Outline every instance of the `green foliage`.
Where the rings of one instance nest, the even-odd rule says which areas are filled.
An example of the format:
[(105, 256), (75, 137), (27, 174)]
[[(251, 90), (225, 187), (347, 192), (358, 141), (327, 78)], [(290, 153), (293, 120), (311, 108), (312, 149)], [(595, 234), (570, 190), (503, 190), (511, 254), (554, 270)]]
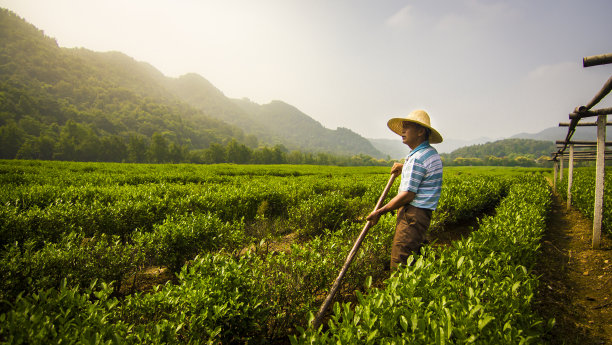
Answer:
[[(513, 181), (507, 196), (497, 208), (497, 215), (484, 219), (479, 230), (470, 238), (459, 241), (449, 250), (429, 250), (417, 259), (409, 259), (412, 265), (402, 267), (388, 280), (384, 289), (371, 289), (367, 295), (358, 294), (358, 303), (354, 306), (349, 303), (336, 303), (327, 329), (302, 329), (300, 337), (291, 337), (292, 344), (314, 343), (321, 344), (349, 343), (354, 344), (380, 343), (384, 344), (403, 343), (419, 344), (466, 343), (540, 343), (539, 335), (547, 328), (530, 307), (538, 281), (529, 271), (545, 226), (545, 219), (550, 206), (550, 192), (544, 179), (532, 177)], [(547, 326), (552, 326), (552, 319)]]
[(0, 341), (9, 344), (70, 344), (74, 343), (85, 344), (117, 344), (124, 343), (123, 338), (130, 330), (130, 326), (120, 320), (113, 320), (111, 315), (119, 302), (114, 298), (109, 298), (113, 288), (106, 284), (98, 284), (94, 281), (81, 293), (78, 288), (68, 288), (65, 281), (57, 288), (42, 290), (29, 296), (20, 295), (14, 303), (10, 311), (0, 316)]
[[(0, 159), (35, 159), (77, 161), (176, 163), (184, 162), (205, 163), (229, 163), (282, 164), (288, 162), (288, 150), (281, 143), (285, 143), (290, 149), (305, 151), (297, 162), (299, 151), (292, 158), (292, 164), (320, 164), (357, 165), (388, 164), (372, 158), (383, 156), (366, 139), (347, 129), (329, 130), (295, 108), (281, 102), (273, 102), (265, 106), (252, 105), (243, 109), (225, 96), (201, 76), (190, 74), (176, 79), (166, 77), (150, 65), (135, 60), (119, 52), (96, 53), (85, 49), (58, 48), (57, 42), (6, 9), (0, 9), (0, 118)], [(260, 148), (258, 138), (263, 139)]]
[[(572, 204), (576, 207), (588, 218), (593, 220), (594, 216), (595, 184), (595, 168), (579, 168), (574, 170), (571, 193), (572, 195)], [(604, 192), (603, 212), (602, 221), (602, 231), (612, 235), (612, 194)], [(563, 198), (567, 200), (567, 195), (568, 179), (566, 170), (563, 180), (557, 182), (557, 191)], [(612, 170), (606, 169), (604, 185), (604, 191), (609, 190), (612, 186)]]
[(242, 222), (231, 223), (222, 221), (217, 217), (211, 214), (188, 214), (183, 216), (170, 217), (159, 225), (155, 225), (152, 231), (146, 233), (136, 232), (133, 236), (133, 240), (137, 247), (142, 251), (158, 265), (169, 267), (173, 272), (178, 272), (185, 262), (203, 251), (217, 251), (221, 249), (232, 250), (240, 248), (248, 243), (244, 235), (244, 226)]
[[(0, 339), (21, 339), (25, 342), (87, 342), (89, 338), (102, 343), (262, 343), (286, 341), (290, 333), (323, 341), (320, 334), (299, 332), (308, 325), (308, 315), (317, 310), (338, 272), (388, 178), (388, 168), (351, 168), (307, 166), (165, 165), (23, 161), (0, 161), (0, 222), (4, 244), (0, 252), (1, 296), (0, 318), (12, 321), (2, 324)], [(419, 343), (468, 341), (514, 343), (543, 332), (529, 308), (536, 280), (528, 273), (543, 218), (537, 216), (548, 203), (536, 173), (523, 180), (496, 171), (488, 177), (466, 170), (452, 169), (445, 175), (440, 210), (434, 213), (437, 229), (477, 217), (500, 202), (495, 218), (481, 220), (481, 230), (446, 251), (429, 249), (416, 263), (384, 282), (396, 217), (387, 213), (370, 231), (344, 279), (337, 298), (338, 306), (330, 322), (345, 337), (372, 337), (372, 341), (405, 337)], [(143, 265), (167, 265), (178, 278), (150, 291), (128, 294), (121, 288)], [(292, 230), (305, 236), (279, 250), (275, 240)], [(79, 306), (66, 311), (55, 299), (65, 296)], [(368, 281), (380, 282), (375, 286), (395, 286), (394, 294), (370, 288)], [(264, 223), (269, 231), (260, 233), (249, 230)], [(108, 284), (101, 294), (93, 281)], [(381, 293), (377, 302), (368, 302), (377, 291)], [(28, 333), (17, 329), (37, 326)], [(67, 330), (68, 334), (54, 333), (48, 330)]]
[(441, 154), (444, 164), (448, 166), (454, 165), (461, 166), (520, 166), (531, 167), (540, 165), (545, 163), (539, 160), (542, 156), (547, 157), (556, 149), (554, 143), (549, 141), (541, 141), (529, 139), (505, 139), (488, 143), (469, 146), (457, 149), (448, 154)]
[(261, 332), (266, 311), (263, 297), (265, 285), (258, 276), (259, 272), (249, 269), (253, 257), (246, 255), (237, 260), (221, 255), (206, 254), (193, 260), (189, 265), (184, 267), (178, 277), (179, 281), (178, 285), (166, 285), (161, 289), (151, 294), (137, 294), (129, 296), (120, 304), (118, 317), (133, 325), (136, 334), (145, 335), (154, 331), (160, 323), (170, 330), (164, 338), (163, 342), (178, 343), (186, 340), (198, 343), (214, 343), (245, 342)]
[[(0, 300), (11, 300), (21, 293), (26, 293), (58, 287), (63, 280), (68, 287), (81, 286), (87, 286), (96, 279), (100, 281), (109, 283), (113, 281), (120, 282), (125, 275), (144, 263), (144, 255), (138, 248), (121, 242), (118, 237), (109, 236), (102, 234), (89, 238), (73, 233), (69, 233), (64, 236), (59, 243), (48, 243), (38, 250), (33, 242), (26, 242), (22, 247), (17, 243), (6, 246), (0, 254), (0, 272), (4, 278), (0, 282)], [(120, 288), (118, 283), (115, 288)]]
[(432, 221), (430, 228), (434, 231), (443, 227), (447, 224), (454, 224), (470, 220), (483, 213), (493, 208), (505, 194), (507, 187), (505, 181), (495, 177), (483, 176), (479, 178), (466, 178), (462, 176), (445, 177), (444, 185), (439, 203), (438, 208), (432, 217)]
[(289, 220), (292, 225), (295, 226), (301, 236), (309, 236), (320, 235), (326, 230), (337, 230), (345, 220), (356, 221), (356, 218), (363, 213), (359, 199), (347, 199), (340, 194), (332, 192), (327, 194), (316, 194), (300, 203), (289, 210)]

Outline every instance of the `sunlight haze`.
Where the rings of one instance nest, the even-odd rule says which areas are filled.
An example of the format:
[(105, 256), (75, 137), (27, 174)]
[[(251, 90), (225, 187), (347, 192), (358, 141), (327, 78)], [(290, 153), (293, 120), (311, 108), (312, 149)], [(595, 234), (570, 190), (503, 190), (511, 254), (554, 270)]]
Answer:
[[(96, 51), (120, 51), (140, 61), (148, 62), (167, 76), (176, 77), (191, 72), (200, 74), (229, 97), (250, 99), (261, 104), (279, 99), (296, 107), (328, 128), (346, 127), (368, 138), (397, 138), (386, 126), (388, 118), (406, 115), (413, 109), (424, 108), (431, 114), (433, 124), (445, 138), (464, 139), (509, 137), (522, 132), (535, 133), (568, 120), (567, 115), (577, 106), (586, 104), (612, 74), (612, 65), (582, 68), (582, 57), (612, 52), (612, 2), (608, 0), (580, 1), (490, 1), (478, 0), (436, 1), (262, 0), (258, 1), (236, 0), (223, 1), (113, 0), (100, 1), (78, 0), (0, 0), (0, 6), (11, 10), (55, 39), (61, 47), (82, 47)], [(609, 98), (594, 108), (609, 107), (612, 103)]]

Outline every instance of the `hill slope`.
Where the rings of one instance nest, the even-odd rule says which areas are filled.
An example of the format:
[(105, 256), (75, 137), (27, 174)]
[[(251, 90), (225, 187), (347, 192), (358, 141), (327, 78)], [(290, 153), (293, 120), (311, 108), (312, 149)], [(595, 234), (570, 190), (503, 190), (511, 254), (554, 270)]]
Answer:
[[(179, 78), (168, 78), (149, 64), (139, 62), (119, 52), (98, 53), (84, 49), (59, 48), (56, 41), (8, 10), (0, 9), (0, 158), (29, 158), (83, 160), (114, 160), (119, 157), (133, 156), (128, 161), (143, 161), (145, 154), (151, 155), (155, 144), (162, 156), (183, 155), (188, 151), (207, 148), (213, 143), (225, 143), (235, 140), (254, 148), (259, 140), (266, 144), (282, 144), (289, 148), (310, 151), (322, 151), (338, 154), (367, 154), (379, 157), (383, 156), (367, 140), (348, 130), (328, 130), (292, 106), (275, 104), (252, 108), (252, 113), (226, 97), (203, 77), (191, 73)], [(301, 136), (320, 138), (312, 144), (291, 133), (291, 124), (298, 118), (311, 132), (302, 132)], [(276, 119), (274, 123), (267, 122), (272, 117)]]
[(440, 154), (446, 165), (456, 164), (461, 165), (465, 164), (506, 165), (515, 165), (513, 164), (526, 165), (529, 161), (535, 164), (535, 160), (543, 156), (547, 157), (557, 149), (553, 142), (528, 139), (505, 139), (492, 142), (468, 146), (455, 150), (448, 154)]
[(0, 153), (0, 158), (31, 158), (77, 160), (114, 160), (113, 156), (126, 156), (129, 152), (134, 155), (134, 161), (144, 160), (143, 144), (152, 140), (154, 133), (158, 138), (157, 142), (167, 151), (170, 147), (178, 150), (207, 147), (210, 143), (237, 138), (242, 139), (244, 135), (241, 130), (211, 117), (183, 103), (166, 91), (159, 81), (165, 77), (150, 65), (138, 62), (123, 54), (115, 52), (97, 53), (82, 49), (61, 49), (54, 40), (9, 11), (0, 8)]
[(164, 83), (172, 93), (194, 107), (199, 109), (212, 116), (228, 123), (239, 127), (247, 133), (256, 136), (263, 143), (272, 145), (281, 144), (289, 149), (315, 152), (320, 151), (349, 155), (365, 154), (377, 157), (384, 157), (383, 153), (376, 149), (368, 140), (345, 128), (339, 128), (335, 130), (328, 129), (298, 109), (281, 101), (274, 101), (268, 104), (260, 105), (246, 99), (229, 99), (219, 90), (204, 78), (196, 74), (188, 74), (176, 79), (169, 79)]
[[(549, 127), (537, 133), (522, 133), (512, 136), (511, 138), (527, 139), (556, 141), (559, 140), (564, 140), (567, 134), (568, 127)], [(596, 127), (583, 127), (577, 126), (571, 140), (582, 141), (596, 141)], [(607, 140), (612, 140), (612, 135), (611, 131), (606, 131)], [(594, 122), (595, 118), (591, 119), (582, 120), (582, 122)]]
[[(393, 159), (403, 159), (410, 151), (408, 147), (404, 144), (402, 142), (398, 135), (397, 139), (368, 139), (377, 149)], [(467, 146), (489, 142), (494, 140), (484, 137), (483, 137), (472, 140), (461, 140), (449, 138), (444, 138), (443, 142), (439, 144), (433, 144), (432, 146), (440, 153), (449, 153), (459, 148)]]
[(378, 150), (366, 139), (346, 128), (338, 128), (334, 130), (325, 128), (321, 124), (294, 107), (281, 101), (274, 101), (268, 104), (260, 105), (244, 99), (233, 101), (251, 115), (251, 119), (260, 127), (265, 126), (270, 136), (281, 143), (286, 143), (287, 147), (291, 149), (301, 148), (310, 151), (329, 151), (347, 155), (362, 153), (376, 157), (383, 157), (382, 153)]

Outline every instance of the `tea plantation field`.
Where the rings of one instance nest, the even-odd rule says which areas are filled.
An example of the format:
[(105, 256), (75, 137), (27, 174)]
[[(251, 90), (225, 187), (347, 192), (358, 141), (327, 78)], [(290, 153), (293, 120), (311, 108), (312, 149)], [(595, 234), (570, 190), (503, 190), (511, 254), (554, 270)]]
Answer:
[[(387, 181), (389, 168), (363, 167), (196, 165), (160, 165), (18, 161), (0, 161), (0, 343), (167, 344), (199, 343), (224, 344), (294, 343), (393, 344), (469, 343), (492, 344), (537, 343), (553, 322), (536, 316), (531, 305), (538, 282), (532, 271), (551, 204), (551, 192), (540, 170), (523, 168), (445, 168), (443, 193), (432, 223), (432, 234), (451, 231), (455, 225), (479, 219), (478, 230), (449, 246), (430, 246), (409, 265), (392, 274), (386, 270), (395, 221), (393, 214), (385, 215), (369, 233), (349, 271), (332, 310), (319, 330), (308, 327), (338, 272), (365, 220)], [(138, 272), (151, 267), (166, 267), (175, 278), (151, 289), (141, 290), (132, 284)], [(271, 244), (290, 235), (293, 240), (282, 250), (273, 250)]]

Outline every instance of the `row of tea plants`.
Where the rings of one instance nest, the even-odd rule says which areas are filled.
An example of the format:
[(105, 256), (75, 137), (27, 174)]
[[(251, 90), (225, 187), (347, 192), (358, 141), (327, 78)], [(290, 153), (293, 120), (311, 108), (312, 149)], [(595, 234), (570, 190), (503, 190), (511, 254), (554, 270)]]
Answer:
[(545, 226), (551, 202), (550, 191), (544, 178), (519, 178), (511, 185), (507, 196), (496, 209), (496, 215), (482, 219), (479, 229), (469, 238), (457, 242), (449, 249), (431, 249), (400, 269), (388, 280), (383, 288), (372, 289), (365, 294), (358, 294), (356, 305), (349, 302), (334, 304), (333, 313), (327, 324), (315, 329), (303, 329), (300, 335), (291, 339), (293, 344), (442, 344), (448, 343), (511, 344), (536, 344), (542, 341), (541, 336), (555, 321), (544, 322), (536, 315), (531, 306), (538, 280), (531, 271)]
[[(317, 309), (330, 286), (363, 223), (363, 217), (372, 208), (388, 177), (388, 169), (372, 168), (299, 167), (165, 166), (6, 161), (0, 167), (1, 193), (0, 234), (3, 246), (0, 256), (0, 299), (0, 341), (12, 343), (255, 343), (283, 339), (307, 326), (308, 314)], [(433, 213), (436, 232), (454, 223), (470, 219), (495, 206), (514, 184), (505, 178), (480, 176), (458, 176), (446, 174), (439, 212)], [(340, 301), (352, 300), (368, 279), (378, 284), (389, 274), (383, 268), (388, 259), (394, 224), (394, 217), (388, 214), (369, 234), (347, 277), (338, 297)], [(124, 291), (119, 288), (141, 268), (150, 265), (166, 266), (176, 273), (175, 279), (150, 291)], [(269, 242), (289, 232), (297, 232), (299, 240), (284, 251), (267, 251)]]
[[(579, 209), (585, 216), (592, 220), (594, 216), (595, 184), (595, 169), (591, 167), (590, 168), (583, 167), (574, 169), (574, 175), (572, 179), (572, 205)], [(606, 169), (604, 185), (604, 198), (602, 224), (602, 231), (612, 235), (612, 193), (607, 192), (612, 186), (612, 170)], [(563, 179), (557, 182), (557, 192), (567, 201), (567, 196), (568, 178), (566, 173)]]

